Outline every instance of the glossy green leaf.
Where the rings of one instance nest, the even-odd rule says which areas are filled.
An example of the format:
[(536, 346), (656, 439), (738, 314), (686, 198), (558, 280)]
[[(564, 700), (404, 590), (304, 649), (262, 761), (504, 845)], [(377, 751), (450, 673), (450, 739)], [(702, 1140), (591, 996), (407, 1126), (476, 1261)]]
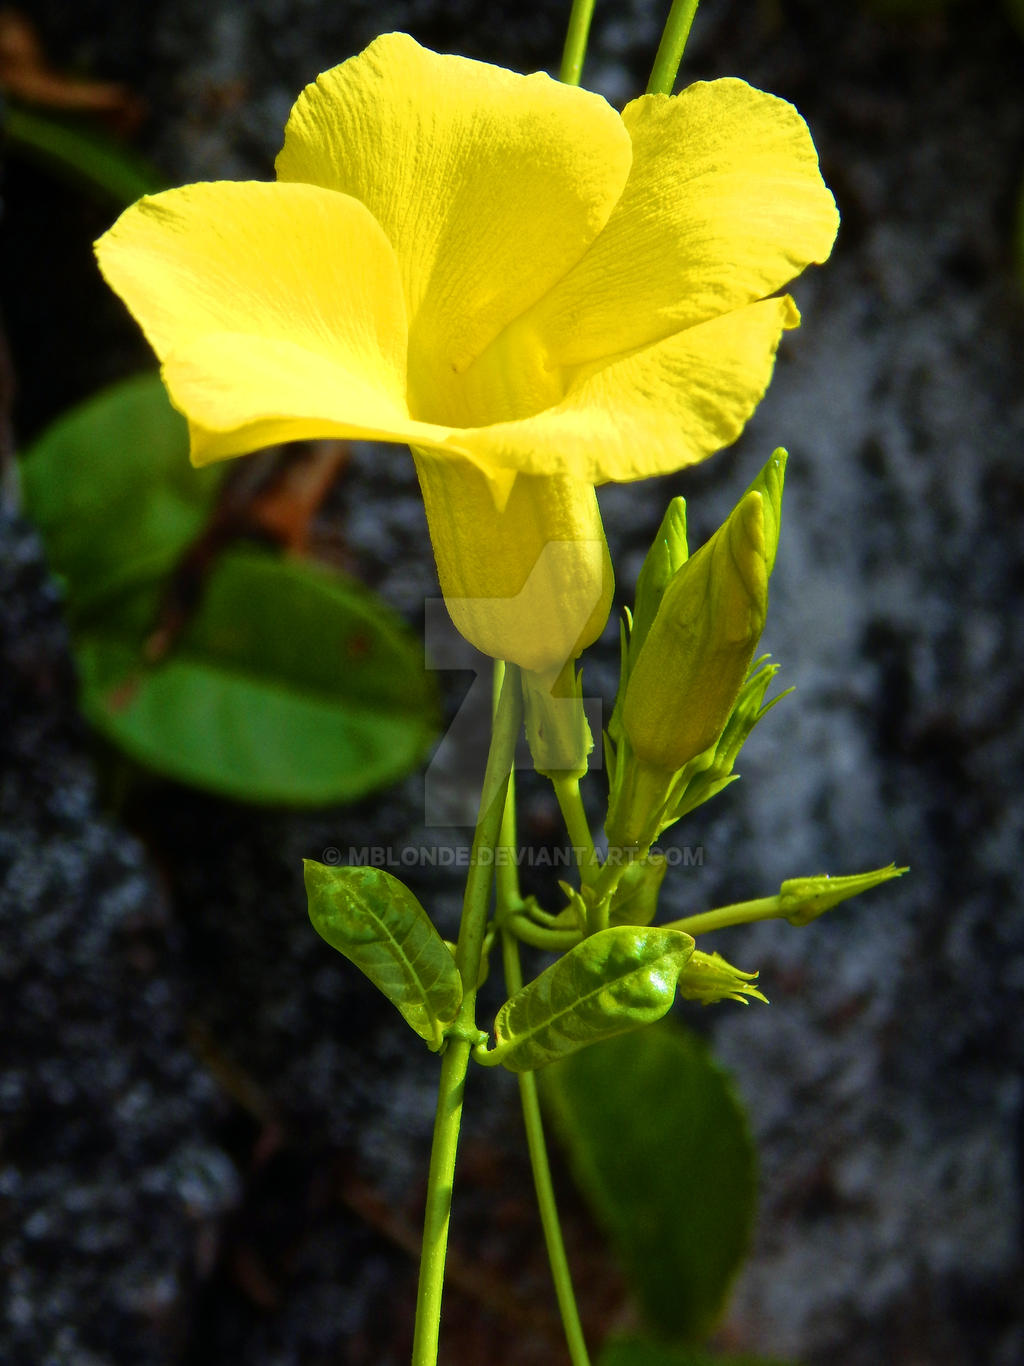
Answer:
[(165, 659), (153, 665), (145, 660), (142, 649), (159, 601), (159, 587), (139, 587), (82, 626), (75, 639), (83, 711), (95, 727), (136, 760), (160, 774), (241, 800), (299, 806), (348, 801), (396, 779), (420, 761), (436, 734), (435, 680), (425, 670), (421, 645), (387, 607), (363, 587), (316, 566), (253, 552), (225, 553), (209, 577), (199, 608)]
[(749, 1242), (756, 1204), (756, 1159), (746, 1117), (730, 1081), (701, 1040), (669, 1021), (611, 1041), (559, 1062), (544, 1073), (544, 1091), (578, 1183), (600, 1224), (607, 1230), (650, 1326), (659, 1336), (687, 1343), (702, 1343), (719, 1318)]
[(747, 1355), (740, 1356), (713, 1354), (693, 1349), (681, 1349), (637, 1338), (614, 1340), (606, 1343), (595, 1366), (792, 1366), (778, 1359)]
[(66, 178), (95, 188), (124, 208), (143, 195), (165, 188), (161, 178), (149, 163), (99, 129), (83, 123), (8, 104), (3, 114), (3, 128), (9, 145), (41, 161)]
[(444, 1040), (444, 1027), (453, 1021), (462, 1000), (462, 984), (453, 956), (418, 900), (404, 884), (384, 870), (370, 867), (333, 867), (307, 860), (304, 865), (310, 922), (325, 941), (359, 968), (400, 1012), (414, 1031), (436, 1052)]
[(590, 1044), (661, 1018), (673, 1003), (678, 975), (693, 952), (694, 942), (690, 936), (678, 931), (622, 926), (601, 931), (574, 947), (504, 1004), (497, 1015), (494, 1028), (495, 1045), (484, 1060), (502, 1064), (515, 1072), (534, 1070)]
[(61, 417), (33, 444), (20, 463), (25, 509), (43, 535), (51, 568), (64, 580), (69, 614), (73, 623), (125, 589), (166, 575), (207, 521), (224, 473), (222, 468), (193, 469), (188, 460), (189, 442), (185, 420), (170, 404), (157, 373), (145, 373), (112, 386)]

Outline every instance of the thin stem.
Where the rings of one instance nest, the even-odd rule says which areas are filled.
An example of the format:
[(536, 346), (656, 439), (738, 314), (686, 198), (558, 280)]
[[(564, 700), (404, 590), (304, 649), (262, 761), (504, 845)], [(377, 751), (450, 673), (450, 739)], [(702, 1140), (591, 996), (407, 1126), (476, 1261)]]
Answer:
[[(519, 886), (518, 868), (516, 864), (514, 854), (516, 843), (515, 777), (514, 770), (509, 774), (496, 851), (496, 902), (504, 917), (520, 911), (524, 905)], [(505, 665), (503, 661), (495, 661), (494, 676), (494, 707), (497, 707), (505, 675)]]
[(501, 921), (504, 927), (506, 925), (515, 938), (532, 946), (553, 953), (563, 953), (581, 942), (583, 935), (579, 930), (562, 930), (548, 929), (523, 915), (515, 915)]
[[(559, 1219), (547, 1153), (535, 1074), (531, 1072), (518, 1073), (520, 1095), (537, 1200), (554, 1286), (572, 1366), (589, 1366), (589, 1359), (575, 1297)], [(504, 930), (501, 935), (504, 972), (508, 991), (511, 996), (523, 987), (517, 940)]]
[(441, 1307), (454, 1175), (466, 1077), (471, 1048), (469, 1041), (454, 1039), (449, 1042), (442, 1060), (429, 1170), (411, 1366), (436, 1366), (439, 1337)]
[(598, 864), (591, 831), (582, 802), (578, 778), (568, 777), (553, 777), (552, 781), (555, 792), (577, 860), (582, 881), (588, 883), (593, 881), (597, 874)]
[(772, 896), (734, 904), (667, 923), (664, 928), (683, 931), (694, 936), (735, 925), (783, 917), (778, 896)]
[(560, 69), (560, 78), (563, 83), (579, 86), (594, 6), (594, 0), (574, 0), (570, 16)]
[(448, 1232), (450, 1221), (454, 1175), (466, 1077), (475, 1026), (475, 999), (490, 899), (493, 857), (481, 858), (481, 850), (493, 851), (498, 839), (522, 716), (520, 679), (516, 668), (509, 666), (496, 708), (478, 821), (473, 840), (455, 958), (465, 987), (463, 1001), (442, 1062), (430, 1163), (411, 1366), (436, 1366)]
[[(553, 1190), (535, 1077), (532, 1072), (518, 1074), (521, 1102), (537, 1200), (556, 1294), (572, 1366), (589, 1366), (589, 1360), (576, 1303)], [(496, 877), (497, 920), (504, 926), (514, 923), (553, 937), (557, 934), (532, 925), (519, 911), (524, 904), (519, 885), (518, 870), (512, 859), (498, 859)], [(513, 933), (503, 928), (501, 935), (504, 976), (509, 997), (514, 995), (523, 985), (518, 943)], [(498, 840), (499, 849), (514, 849), (516, 842), (514, 775), (510, 773)], [(495, 671), (495, 692), (500, 687), (499, 663)], [(578, 941), (578, 934), (573, 934), (573, 942)]]
[(699, 0), (674, 0), (661, 38), (646, 93), (671, 95), (673, 87)]

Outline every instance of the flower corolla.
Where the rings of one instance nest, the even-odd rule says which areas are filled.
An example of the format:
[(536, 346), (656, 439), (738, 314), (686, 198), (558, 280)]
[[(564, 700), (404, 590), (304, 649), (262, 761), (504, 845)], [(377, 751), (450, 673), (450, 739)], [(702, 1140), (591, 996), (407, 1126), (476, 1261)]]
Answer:
[(793, 106), (733, 79), (694, 84), (677, 96), (642, 96), (618, 114), (601, 96), (549, 79), (426, 50), (405, 34), (389, 34), (321, 77), (301, 94), (289, 118), (274, 182), (205, 182), (147, 197), (127, 211), (97, 245), (100, 268), (141, 324), (159, 357), (170, 397), (189, 420), (193, 461), (202, 464), (287, 440), (328, 436), (409, 443), (416, 462), (442, 589), (459, 629), (484, 652), (538, 671), (557, 669), (601, 632), (611, 604), (612, 576), (594, 486), (662, 474), (701, 460), (736, 437), (765, 390), (781, 333), (799, 322), (792, 299), (776, 291), (831, 249), (838, 219), (805, 124)]

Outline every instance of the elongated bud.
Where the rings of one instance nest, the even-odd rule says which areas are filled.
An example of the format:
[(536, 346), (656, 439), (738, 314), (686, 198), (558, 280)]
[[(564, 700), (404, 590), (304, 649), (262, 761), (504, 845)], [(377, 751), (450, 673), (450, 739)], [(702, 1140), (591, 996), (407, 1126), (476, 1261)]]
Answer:
[(758, 972), (748, 973), (736, 968), (716, 952), (709, 954), (695, 950), (681, 972), (678, 981), (679, 994), (685, 999), (698, 1001), (705, 1005), (711, 1004), (727, 999), (735, 1000), (743, 1004), (749, 1004), (747, 997), (753, 997), (768, 1005), (768, 1000), (755, 984)]
[(845, 899), (859, 894), (905, 873), (909, 869), (891, 864), (882, 868), (858, 874), (833, 877), (827, 875), (789, 879), (781, 884), (779, 896), (779, 914), (795, 926), (806, 925)]
[(676, 574), (663, 593), (658, 611), (629, 678), (622, 714), (623, 729), (637, 758), (652, 767), (675, 772), (714, 743), (724, 728), (750, 666), (765, 620), (768, 576), (762, 495), (750, 490), (716, 534)]

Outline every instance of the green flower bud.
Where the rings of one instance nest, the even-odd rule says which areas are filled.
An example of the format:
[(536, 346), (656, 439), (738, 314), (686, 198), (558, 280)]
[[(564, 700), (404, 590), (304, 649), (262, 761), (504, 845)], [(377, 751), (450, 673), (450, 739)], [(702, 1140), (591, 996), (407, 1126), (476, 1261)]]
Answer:
[(827, 875), (789, 879), (781, 884), (778, 902), (778, 914), (794, 926), (806, 925), (842, 901), (899, 876), (908, 871), (906, 867), (899, 868), (891, 864), (883, 868), (859, 874), (834, 877)]
[(725, 726), (747, 674), (766, 617), (768, 569), (765, 539), (764, 497), (754, 489), (746, 494), (724, 525), (674, 576), (662, 595), (660, 605), (629, 678), (622, 711), (622, 727), (636, 757), (645, 764), (673, 773), (715, 743)]
[(753, 997), (768, 1005), (768, 1000), (755, 984), (758, 974), (744, 972), (731, 965), (717, 952), (709, 954), (695, 950), (681, 972), (678, 981), (679, 994), (685, 999), (698, 1001), (706, 1005), (729, 999), (735, 1000), (743, 1004), (750, 1004), (746, 997)]

